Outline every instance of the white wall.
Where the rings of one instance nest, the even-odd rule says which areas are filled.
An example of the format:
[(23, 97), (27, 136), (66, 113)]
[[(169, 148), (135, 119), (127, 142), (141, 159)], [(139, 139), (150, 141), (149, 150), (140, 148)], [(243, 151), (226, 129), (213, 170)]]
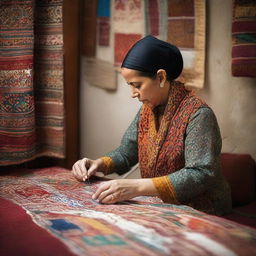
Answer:
[(118, 75), (118, 88), (116, 92), (109, 92), (87, 84), (82, 79), (81, 94), (81, 112), (80, 116), (81, 128), (81, 156), (86, 156), (92, 158), (96, 158), (103, 155), (118, 146), (123, 134), (135, 116), (141, 104), (137, 100), (130, 98), (130, 90), (128, 86), (120, 75)]
[[(206, 57), (206, 75), (205, 88), (199, 93), (215, 111), (221, 129), (223, 140), (223, 152), (231, 152), (250, 153), (256, 160), (256, 118), (255, 114), (256, 110), (256, 79), (250, 78), (237, 78), (231, 76), (231, 32), (232, 10), (232, 0), (207, 0), (207, 36), (206, 40), (207, 44)], [(85, 156), (95, 158), (100, 156), (114, 148), (119, 144), (121, 137), (136, 113), (140, 105), (136, 100), (130, 98), (130, 94), (129, 89), (120, 76), (118, 78), (118, 90), (111, 93), (86, 84), (82, 72), (81, 77), (81, 113), (80, 117), (81, 121), (81, 156)]]
[(232, 13), (232, 0), (215, 0), (213, 1), (207, 1), (208, 6), (207, 11), (207, 40), (206, 79), (205, 87), (200, 93), (201, 95), (214, 110), (220, 125), (223, 141), (222, 152), (249, 153), (256, 159), (256, 78), (231, 77), (231, 51), (232, 43), (231, 39)]

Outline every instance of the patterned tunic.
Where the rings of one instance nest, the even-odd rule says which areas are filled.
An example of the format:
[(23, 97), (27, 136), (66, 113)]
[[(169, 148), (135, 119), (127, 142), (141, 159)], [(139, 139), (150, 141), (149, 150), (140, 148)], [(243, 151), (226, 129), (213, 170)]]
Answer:
[(231, 209), (231, 201), (230, 190), (221, 173), (220, 168), (221, 136), (216, 118), (212, 110), (197, 97), (185, 90), (184, 86), (180, 86), (176, 85), (171, 87), (168, 103), (165, 108), (163, 117), (158, 130), (156, 125), (157, 117), (156, 112), (143, 105), (123, 137), (119, 147), (102, 158), (108, 168), (108, 172), (116, 172), (121, 175), (128, 170), (139, 161), (140, 165), (141, 174), (143, 178), (152, 178), (153, 182), (157, 189), (162, 200), (167, 203), (184, 204), (189, 205), (199, 210), (218, 215), (222, 215), (228, 213)]

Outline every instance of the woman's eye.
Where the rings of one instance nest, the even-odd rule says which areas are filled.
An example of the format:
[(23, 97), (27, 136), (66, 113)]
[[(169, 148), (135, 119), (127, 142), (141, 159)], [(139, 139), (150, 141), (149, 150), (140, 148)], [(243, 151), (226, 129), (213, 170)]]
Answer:
[(135, 89), (140, 89), (141, 85), (137, 85), (133, 87), (137, 88)]

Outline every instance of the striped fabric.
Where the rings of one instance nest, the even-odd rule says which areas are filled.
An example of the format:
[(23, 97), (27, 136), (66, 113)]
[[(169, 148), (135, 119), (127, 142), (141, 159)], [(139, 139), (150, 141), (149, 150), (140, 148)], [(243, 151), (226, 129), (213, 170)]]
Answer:
[(232, 36), (232, 75), (235, 76), (252, 77), (256, 77), (256, 0), (234, 0), (233, 11)]
[(206, 29), (205, 25), (206, 23), (206, 0), (168, 0), (168, 37), (167, 41), (177, 46), (181, 51), (183, 57), (184, 63), (184, 68), (180, 78), (181, 81), (184, 82), (187, 88), (197, 89), (201, 89), (204, 87), (205, 67), (205, 49), (206, 35), (205, 37)]
[(64, 134), (63, 121), (63, 86), (62, 35), (62, 1), (44, 0), (37, 1), (29, 0), (1, 0), (0, 7), (0, 165), (8, 165), (21, 163), (33, 159), (38, 156), (43, 155), (62, 157), (64, 156), (64, 147), (63, 138)]
[(34, 78), (35, 100), (37, 134), (37, 154), (63, 158), (65, 153), (64, 142), (64, 99), (63, 76), (63, 38), (62, 15), (62, 4), (63, 0), (36, 0), (35, 17), (35, 74)]

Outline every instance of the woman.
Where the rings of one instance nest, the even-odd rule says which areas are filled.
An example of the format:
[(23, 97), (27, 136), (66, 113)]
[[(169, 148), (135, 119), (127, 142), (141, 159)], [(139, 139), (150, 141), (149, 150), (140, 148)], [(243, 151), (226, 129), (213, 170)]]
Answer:
[(142, 179), (121, 179), (108, 181), (101, 184), (92, 198), (106, 204), (118, 202), (142, 195), (149, 196), (159, 196), (165, 203), (185, 204), (206, 212), (218, 215), (222, 215), (229, 212), (231, 207), (230, 191), (221, 173), (220, 168), (221, 137), (217, 121), (213, 112), (201, 99), (185, 89), (184, 85), (174, 80), (179, 76), (183, 68), (183, 60), (180, 52), (177, 47), (151, 36), (147, 36), (136, 43), (127, 54), (122, 64), (121, 74), (130, 86), (132, 97), (140, 99), (143, 105), (123, 137), (120, 147), (101, 158), (94, 160), (83, 158), (75, 163), (72, 170), (74, 177), (83, 182), (98, 171), (108, 174), (114, 172), (122, 174), (129, 170), (132, 166), (139, 162)]

